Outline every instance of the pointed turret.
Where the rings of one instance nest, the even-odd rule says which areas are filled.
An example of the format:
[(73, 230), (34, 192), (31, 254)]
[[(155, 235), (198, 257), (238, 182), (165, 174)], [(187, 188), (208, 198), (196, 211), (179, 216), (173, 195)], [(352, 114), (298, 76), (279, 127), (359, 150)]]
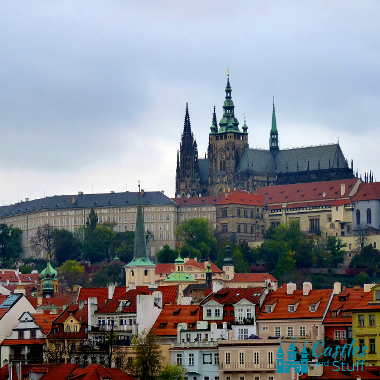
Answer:
[(270, 138), (269, 142), (270, 146), (270, 150), (275, 158), (279, 150), (279, 148), (278, 133), (276, 119), (274, 97), (273, 99), (273, 103), (272, 120), (272, 124), (270, 134)]
[[(234, 104), (232, 100), (232, 90), (229, 79), (229, 75), (228, 75), (226, 88), (225, 91), (225, 99), (223, 107), (224, 111), (223, 116), (219, 123), (220, 126), (219, 133), (221, 133), (229, 131), (233, 131), (240, 132), (239, 127), (238, 128), (239, 123), (237, 119), (234, 115)], [(231, 122), (232, 127), (229, 126)]]
[(216, 114), (215, 105), (214, 108), (212, 118), (212, 124), (210, 130), (211, 128), (211, 134), (219, 133), (218, 132), (218, 128)]
[(184, 124), (183, 135), (186, 136), (190, 136), (192, 135), (191, 130), (190, 116), (189, 115), (188, 104), (186, 101), (186, 108)]
[(141, 195), (140, 186), (139, 184), (138, 203), (136, 225), (134, 245), (133, 256), (133, 260), (125, 266), (144, 265), (154, 265), (149, 259), (147, 253), (147, 249), (145, 231), (144, 223), (143, 214), (141, 203)]
[(244, 134), (245, 134), (249, 133), (247, 132), (248, 128), (248, 126), (246, 124), (246, 119), (244, 115), (244, 124), (242, 128)]
[(43, 296), (48, 297), (54, 294), (55, 291), (54, 286), (54, 280), (56, 283), (57, 277), (57, 271), (51, 266), (50, 262), (50, 258), (49, 256), (47, 262), (47, 266), (41, 273), (42, 279), (41, 284), (42, 282), (42, 290)]

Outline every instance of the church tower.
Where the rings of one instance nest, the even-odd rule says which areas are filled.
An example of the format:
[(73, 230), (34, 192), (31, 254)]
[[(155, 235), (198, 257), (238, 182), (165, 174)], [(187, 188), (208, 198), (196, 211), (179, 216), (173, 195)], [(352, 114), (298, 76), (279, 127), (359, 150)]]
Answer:
[(271, 127), (269, 143), (270, 150), (274, 157), (276, 157), (279, 150), (279, 146), (278, 133), (276, 121), (275, 108), (274, 99), (273, 97), (273, 102), (272, 121), (272, 127)]
[(126, 276), (126, 286), (129, 287), (130, 285), (139, 286), (148, 286), (155, 283), (155, 264), (150, 261), (147, 254), (147, 249), (145, 232), (143, 215), (141, 203), (141, 193), (140, 186), (139, 184), (138, 204), (135, 235), (133, 257), (132, 261), (125, 266)]
[(191, 197), (198, 196), (201, 192), (197, 144), (192, 133), (191, 128), (188, 106), (186, 102), (186, 109), (184, 125), (181, 141), (180, 149), (177, 153), (176, 183), (176, 197)]
[(225, 99), (223, 107), (223, 116), (219, 123), (219, 130), (216, 121), (215, 107), (212, 119), (212, 125), (210, 130), (208, 151), (209, 167), (209, 194), (218, 194), (234, 188), (234, 177), (244, 151), (248, 146), (248, 137), (247, 126), (244, 122), (243, 131), (239, 130), (239, 123), (234, 114), (234, 104), (232, 98), (232, 89), (230, 84), (229, 75), (228, 76), (225, 91)]
[(54, 293), (58, 293), (58, 288), (57, 271), (51, 266), (50, 262), (50, 258), (49, 256), (47, 262), (47, 266), (41, 273), (41, 278), (42, 276), (41, 285), (42, 293), (43, 297), (50, 298)]

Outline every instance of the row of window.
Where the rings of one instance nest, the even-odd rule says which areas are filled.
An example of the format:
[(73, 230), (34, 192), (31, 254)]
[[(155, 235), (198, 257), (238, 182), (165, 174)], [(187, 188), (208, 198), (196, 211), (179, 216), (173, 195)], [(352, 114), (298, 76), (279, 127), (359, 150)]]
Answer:
[[(358, 326), (360, 327), (364, 327), (365, 325), (365, 315), (358, 315)], [(375, 315), (369, 315), (368, 318), (368, 326), (373, 327), (375, 327)]]
[[(268, 351), (267, 354), (267, 363), (269, 366), (273, 366), (274, 362), (274, 354), (272, 351)], [(256, 351), (254, 352), (253, 353), (253, 364), (255, 365), (259, 365), (260, 363), (260, 352)], [(239, 352), (238, 354), (239, 362), (240, 366), (245, 364), (245, 352)], [(225, 365), (230, 365), (231, 363), (231, 352), (225, 352)]]
[[(30, 334), (30, 338), (28, 339), (35, 339), (36, 337), (36, 330), (29, 330)], [(18, 339), (24, 339), (25, 335), (23, 330), (19, 330), (18, 333)]]
[[(177, 353), (176, 360), (177, 365), (181, 366), (183, 365), (194, 366), (195, 364), (195, 357), (194, 353), (189, 353), (187, 359), (187, 363), (184, 362), (184, 358), (182, 353)], [(204, 353), (203, 356), (203, 364), (210, 364), (219, 365), (219, 353), (213, 353), (215, 354), (209, 353)]]
[[(115, 317), (98, 317), (98, 326), (104, 326), (109, 325), (107, 326), (112, 326), (116, 325), (115, 322)], [(125, 317), (119, 317), (119, 324), (120, 326), (127, 325), (136, 325), (136, 318), (131, 317), (127, 317), (123, 316)]]
[[(372, 222), (371, 208), (367, 208), (366, 212), (366, 216), (367, 224), (371, 224)], [(359, 209), (357, 209), (356, 212), (356, 224), (359, 225), (361, 224), (361, 213)]]

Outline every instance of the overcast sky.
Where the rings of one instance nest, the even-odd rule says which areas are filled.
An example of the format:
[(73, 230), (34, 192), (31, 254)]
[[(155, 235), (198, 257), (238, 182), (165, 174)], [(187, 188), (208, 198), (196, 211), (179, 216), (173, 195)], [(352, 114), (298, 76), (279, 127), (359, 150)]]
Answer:
[(250, 147), (268, 148), (273, 96), (275, 97), (277, 121), (281, 148), (316, 145), (339, 142), (346, 157), (360, 173), (372, 170), (379, 181), (380, 69), (380, 2), (373, 0), (329, 0), (165, 1), (92, 0), (88, 1), (5, 0), (0, 2), (0, 204), (11, 204), (27, 197), (34, 199), (50, 195), (135, 190), (139, 179), (146, 191), (163, 190), (170, 197), (174, 196), (176, 155), (180, 142), (186, 103), (188, 101), (192, 128), (202, 158), (206, 151), (213, 107), (216, 106), (218, 121), (221, 117), (227, 70), (229, 68), (235, 111), (241, 127), (246, 115)]

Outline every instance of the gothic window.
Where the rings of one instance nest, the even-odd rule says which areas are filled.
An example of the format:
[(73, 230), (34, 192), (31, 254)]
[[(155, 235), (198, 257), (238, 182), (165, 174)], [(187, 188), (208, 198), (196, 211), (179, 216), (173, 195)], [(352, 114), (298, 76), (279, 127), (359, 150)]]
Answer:
[(358, 208), (356, 211), (356, 224), (359, 225), (360, 225), (360, 211)]
[(371, 213), (371, 209), (369, 208), (367, 208), (367, 224), (371, 224), (372, 222)]

